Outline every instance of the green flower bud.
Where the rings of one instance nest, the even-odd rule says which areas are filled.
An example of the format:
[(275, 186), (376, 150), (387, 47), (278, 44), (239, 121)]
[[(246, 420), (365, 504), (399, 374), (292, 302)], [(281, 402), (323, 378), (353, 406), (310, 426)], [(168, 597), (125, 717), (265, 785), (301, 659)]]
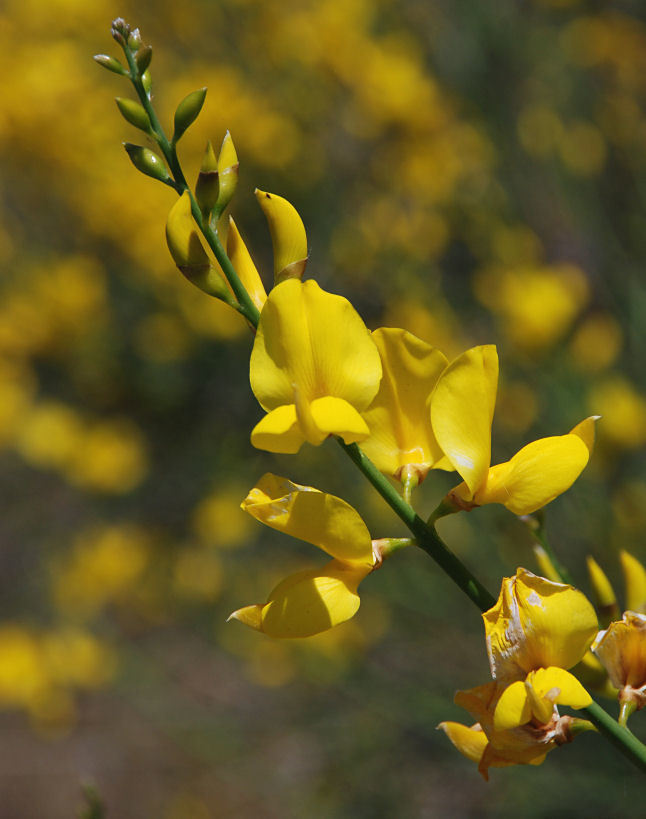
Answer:
[(119, 109), (124, 118), (131, 124), (140, 129), (146, 132), (150, 132), (150, 122), (147, 113), (141, 104), (133, 100), (117, 97), (116, 102)]
[(128, 45), (131, 50), (134, 51), (138, 50), (142, 46), (142, 41), (140, 31), (138, 27), (131, 31), (128, 37)]
[(203, 105), (208, 88), (201, 88), (187, 95), (179, 104), (175, 113), (174, 120), (174, 128), (173, 143), (177, 142), (191, 124), (195, 121), (199, 114)]
[(152, 84), (152, 80), (151, 75), (148, 69), (142, 73), (141, 78), (142, 84), (147, 95), (150, 99)]
[(217, 201), (219, 191), (218, 168), (217, 158), (210, 141), (208, 141), (196, 184), (195, 191), (196, 199), (204, 217), (208, 219), (211, 212)]
[(147, 148), (129, 143), (124, 143), (124, 147), (128, 154), (134, 166), (142, 173), (163, 182), (170, 182), (171, 179), (165, 166), (161, 158)]
[(98, 64), (115, 73), (122, 75), (127, 75), (128, 71), (124, 67), (117, 59), (108, 55), (101, 54), (99, 55), (95, 55), (93, 58)]
[(149, 45), (143, 45), (136, 53), (134, 58), (140, 74), (143, 74), (147, 69), (150, 64), (152, 57), (152, 47)]

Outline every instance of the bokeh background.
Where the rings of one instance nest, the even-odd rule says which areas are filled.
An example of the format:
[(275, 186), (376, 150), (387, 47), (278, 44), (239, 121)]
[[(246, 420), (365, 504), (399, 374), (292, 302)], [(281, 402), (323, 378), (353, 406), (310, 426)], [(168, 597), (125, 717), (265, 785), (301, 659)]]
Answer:
[[(164, 223), (175, 193), (134, 171), (119, 143), (141, 137), (121, 119), (112, 97), (130, 95), (126, 81), (95, 66), (92, 54), (119, 51), (109, 36), (110, 19), (121, 14), (153, 45), (154, 100), (165, 124), (183, 95), (206, 84), (209, 90), (203, 114), (180, 143), (188, 178), (195, 178), (207, 137), (217, 145), (229, 128), (241, 159), (240, 185), (231, 210), (262, 271), (271, 273), (270, 235), (252, 194), (255, 185), (290, 198), (306, 222), (311, 255), (307, 274), (354, 301), (370, 326), (403, 326), (452, 355), (473, 344), (495, 342), (501, 354), (502, 379), (494, 427), (494, 460), (503, 460), (538, 435), (564, 433), (589, 413), (603, 415), (594, 458), (581, 480), (546, 511), (549, 536), (581, 588), (589, 592), (584, 556), (593, 554), (621, 590), (617, 554), (621, 547), (646, 560), (646, 14), (641, 3), (588, 0), (287, 0), (277, 4), (240, 0), (119, 0), (4, 0), (0, 13), (0, 158), (3, 181), (0, 202), (0, 817), (72, 817), (82, 807), (81, 784), (93, 781), (108, 816), (117, 819), (239, 817), (463, 817), (634, 815), (639, 777), (603, 739), (589, 735), (550, 755), (543, 767), (494, 770), (488, 786), (435, 728), (440, 719), (469, 720), (452, 702), (453, 691), (486, 682), (488, 672), (479, 614), (422, 553), (406, 550), (364, 583), (358, 617), (334, 631), (309, 641), (275, 642), (224, 618), (238, 606), (262, 600), (279, 577), (321, 559), (314, 549), (256, 525), (237, 508), (250, 486), (267, 469), (340, 495), (357, 505), (376, 537), (404, 533), (382, 501), (371, 495), (332, 444), (288, 458), (253, 451), (247, 436), (261, 414), (246, 378), (251, 335), (241, 319), (181, 279), (164, 245)], [(525, 526), (503, 509), (491, 507), (444, 521), (442, 534), (492, 590), (519, 565), (536, 569)], [(448, 475), (432, 475), (417, 494), (418, 510), (428, 513), (453, 482)], [(639, 714), (632, 727), (646, 737)]]

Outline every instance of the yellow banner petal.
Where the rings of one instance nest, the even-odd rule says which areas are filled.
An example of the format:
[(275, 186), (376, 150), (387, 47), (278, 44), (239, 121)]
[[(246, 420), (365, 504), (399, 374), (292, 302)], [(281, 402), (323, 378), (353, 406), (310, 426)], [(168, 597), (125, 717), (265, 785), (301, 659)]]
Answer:
[(372, 567), (374, 563), (370, 533), (357, 511), (342, 499), (309, 487), (303, 487), (268, 472), (258, 483), (242, 503), (242, 508), (258, 520), (275, 529), (317, 546), (333, 557), (346, 563), (359, 564)]
[(378, 393), (363, 415), (370, 429), (370, 436), (362, 443), (362, 449), (381, 471), (399, 479), (403, 467), (410, 464), (415, 466), (420, 479), (444, 456), (435, 438), (430, 421), (428, 401), (440, 375), (449, 362), (440, 351), (403, 329), (381, 328), (371, 334), (382, 360), (383, 375)]
[(529, 722), (532, 716), (532, 711), (526, 687), (524, 681), (516, 681), (506, 688), (499, 699), (494, 712), (494, 729), (498, 731), (516, 728)]
[(529, 514), (543, 507), (569, 488), (583, 470), (589, 459), (589, 449), (578, 435), (569, 434), (540, 439), (525, 446), (509, 461), (490, 468), (483, 484), (475, 493), (474, 500), (477, 504), (500, 503), (517, 515)]
[(271, 592), (268, 602), (262, 609), (262, 631), (272, 637), (283, 638), (307, 637), (327, 630), (351, 618), (359, 608), (360, 600), (357, 591), (358, 585), (371, 570), (369, 567), (353, 568), (337, 561), (332, 561), (321, 569), (306, 570), (292, 575), (284, 580)]
[(253, 429), (251, 435), (251, 442), (254, 447), (270, 452), (292, 454), (298, 452), (305, 439), (298, 423), (295, 406), (293, 404), (278, 407), (267, 414)]
[(263, 308), (251, 356), (250, 375), (252, 390), (263, 408), (268, 411), (294, 402), (294, 386), (298, 388), (303, 399), (310, 402), (325, 396), (341, 397), (360, 412), (367, 407), (377, 392), (381, 375), (381, 364), (378, 351), (365, 325), (350, 303), (344, 298), (325, 292), (312, 280), (302, 283), (294, 278), (273, 287)]
[(566, 584), (551, 582), (519, 567), (514, 577), (503, 579), (501, 593), (495, 606), (483, 614), (492, 677), (497, 680), (523, 679), (531, 671), (552, 666), (570, 668), (580, 661), (598, 630), (597, 617), (591, 604), (581, 592)]
[(484, 482), (490, 465), (491, 449), (491, 428), (496, 397), (498, 374), (498, 359), (495, 346), (488, 345), (473, 348), (462, 354), (446, 368), (440, 377), (431, 398), (430, 406), (432, 427), (438, 443), (453, 466), (464, 479), (472, 496)]

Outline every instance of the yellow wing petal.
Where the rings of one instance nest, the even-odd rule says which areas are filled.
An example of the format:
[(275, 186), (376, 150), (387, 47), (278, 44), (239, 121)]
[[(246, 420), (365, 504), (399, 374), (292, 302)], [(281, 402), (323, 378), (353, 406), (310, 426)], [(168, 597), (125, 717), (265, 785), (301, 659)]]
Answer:
[(411, 463), (417, 468), (418, 475), (421, 479), (443, 456), (432, 429), (427, 403), (438, 379), (448, 363), (446, 357), (438, 350), (405, 330), (392, 328), (381, 328), (373, 332), (372, 337), (379, 351), (382, 363), (383, 375), (378, 394), (363, 415), (370, 429), (370, 436), (362, 443), (362, 449), (381, 471), (394, 477), (400, 478), (402, 467)]
[(370, 534), (364, 522), (356, 510), (342, 499), (315, 489), (298, 485), (268, 472), (258, 483), (242, 503), (242, 508), (258, 520), (275, 529), (318, 546), (331, 556), (347, 563), (374, 566), (374, 560)]
[(528, 674), (527, 683), (531, 687), (538, 698), (547, 700), (550, 704), (557, 704), (566, 705), (576, 709), (587, 707), (593, 699), (576, 677), (564, 669), (557, 667), (547, 667)]
[(271, 452), (290, 454), (298, 452), (305, 439), (298, 424), (295, 406), (291, 404), (278, 407), (267, 414), (253, 429), (251, 435), (251, 442), (254, 447)]
[(475, 492), (474, 501), (480, 505), (488, 503), (501, 503), (517, 515), (529, 514), (543, 507), (569, 488), (580, 474), (589, 460), (589, 449), (578, 435), (569, 434), (541, 439), (525, 446), (509, 461), (489, 469), (483, 486)]
[(440, 377), (431, 398), (430, 406), (432, 427), (439, 445), (454, 467), (464, 479), (472, 496), (484, 482), (490, 465), (491, 449), (491, 431), (498, 379), (498, 359), (495, 346), (489, 345), (471, 349), (461, 355), (446, 368)]
[(499, 699), (494, 712), (494, 729), (498, 731), (516, 728), (529, 722), (532, 716), (532, 711), (524, 681), (515, 681), (505, 689)]

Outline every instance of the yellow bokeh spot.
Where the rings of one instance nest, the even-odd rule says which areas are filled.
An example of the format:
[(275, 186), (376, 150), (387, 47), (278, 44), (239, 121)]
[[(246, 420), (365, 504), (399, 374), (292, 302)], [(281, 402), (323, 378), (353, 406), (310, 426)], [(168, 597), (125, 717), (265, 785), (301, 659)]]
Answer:
[(291, 646), (278, 642), (264, 640), (259, 642), (249, 657), (247, 667), (248, 676), (254, 682), (267, 687), (278, 687), (289, 683), (295, 675), (296, 671), (293, 660)]
[(82, 440), (84, 431), (82, 422), (74, 410), (58, 402), (52, 401), (44, 401), (32, 407), (24, 416), (16, 435), (15, 444), (16, 449), (27, 461), (40, 467), (51, 468), (63, 468), (71, 462)]
[(517, 125), (518, 136), (521, 144), (527, 153), (535, 157), (544, 157), (555, 151), (560, 141), (563, 131), (563, 125), (556, 112), (546, 106), (538, 104), (533, 104), (524, 108), (519, 115)]
[(623, 339), (623, 335), (620, 325), (610, 314), (596, 313), (587, 317), (578, 328), (574, 335), (570, 344), (570, 355), (575, 366), (583, 372), (597, 372), (608, 368), (615, 362), (621, 350)]
[(586, 177), (596, 175), (602, 170), (606, 157), (606, 143), (600, 130), (592, 124), (583, 121), (579, 121), (570, 125), (562, 134), (559, 141), (559, 151), (562, 161), (571, 172), (577, 175)]
[(173, 569), (173, 585), (176, 592), (179, 596), (196, 601), (211, 602), (218, 597), (222, 584), (222, 572), (220, 562), (214, 554), (202, 548), (185, 548), (178, 554)]
[(147, 472), (148, 464), (144, 438), (138, 428), (127, 419), (115, 419), (96, 422), (88, 427), (81, 439), (73, 460), (65, 472), (71, 482), (85, 488), (101, 492), (127, 493), (140, 484)]
[(247, 489), (240, 486), (216, 491), (205, 497), (196, 507), (192, 516), (192, 527), (195, 534), (204, 545), (210, 545), (222, 548), (234, 548), (242, 544), (252, 536), (253, 525), (250, 518), (240, 508), (240, 503), (247, 493)]
[(594, 408), (594, 412), (603, 418), (603, 439), (611, 442), (620, 447), (636, 448), (646, 443), (646, 398), (624, 377), (617, 375), (596, 384), (591, 390), (588, 399), (588, 405)]
[(505, 429), (515, 433), (522, 433), (529, 429), (536, 418), (538, 411), (538, 402), (535, 392), (528, 384), (520, 382), (507, 382), (500, 385), (497, 398), (496, 413), (496, 423)]
[(170, 314), (156, 313), (143, 318), (136, 329), (135, 338), (137, 349), (141, 356), (152, 361), (161, 362), (177, 361), (184, 358), (190, 350), (190, 338), (184, 325), (178, 318)]

